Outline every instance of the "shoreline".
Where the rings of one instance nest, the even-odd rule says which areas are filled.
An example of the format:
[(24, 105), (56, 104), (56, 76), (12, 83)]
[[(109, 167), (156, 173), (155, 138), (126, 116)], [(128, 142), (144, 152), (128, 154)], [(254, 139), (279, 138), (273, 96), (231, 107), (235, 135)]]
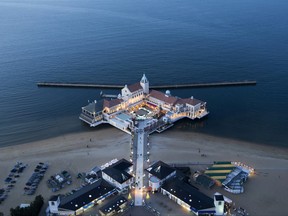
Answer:
[[(77, 147), (83, 148), (89, 146), (89, 143), (93, 142), (95, 144), (97, 137), (98, 133), (109, 134), (114, 133), (116, 136), (107, 136), (108, 140), (115, 138), (118, 136), (120, 136), (122, 140), (125, 136), (128, 141), (131, 136), (115, 128), (111, 127), (112, 128), (103, 128), (103, 130), (95, 131), (80, 132), (70, 133), (49, 138), (35, 141), (12, 145), (0, 147), (0, 161), (6, 158), (7, 160), (12, 155), (21, 157), (21, 153), (25, 158), (30, 154), (32, 157), (32, 154), (41, 153), (41, 154), (57, 152), (67, 152), (75, 150), (77, 143), (80, 146)], [(265, 155), (266, 157), (279, 158), (276, 156), (281, 156), (288, 160), (288, 148), (281, 146), (274, 146), (263, 144), (248, 142), (240, 140), (217, 136), (209, 135), (202, 133), (182, 131), (168, 130), (163, 133), (159, 134), (155, 132), (149, 137), (153, 139), (152, 144), (153, 147), (153, 142), (161, 142), (160, 139), (171, 138), (177, 138), (181, 140), (189, 139), (193, 138), (197, 143), (201, 143), (205, 146), (204, 142), (214, 142), (223, 147), (227, 147), (227, 145), (234, 150), (242, 150), (249, 147), (249, 152), (253, 151), (255, 153), (261, 152), (261, 156)], [(39, 149), (34, 150), (27, 154), (27, 150), (22, 150), (29, 146), (30, 147), (36, 147)], [(48, 153), (41, 150), (45, 150), (48, 146), (46, 145), (49, 144), (49, 147), (55, 147), (55, 150), (50, 148)], [(93, 147), (98, 147), (102, 148), (105, 147), (101, 144)], [(103, 138), (101, 135), (100, 142)], [(199, 149), (194, 148), (195, 151)], [(180, 134), (181, 138), (178, 138)], [(75, 138), (79, 136), (79, 139)], [(117, 140), (112, 140), (113, 142)], [(65, 143), (65, 146), (62, 144)], [(13, 150), (13, 152), (9, 151)], [(230, 151), (231, 149), (227, 150)]]
[[(47, 187), (46, 182), (49, 177), (61, 171), (66, 170), (72, 174), (73, 178), (73, 184), (57, 193), (66, 193), (80, 186), (80, 182), (75, 178), (79, 172), (86, 172), (115, 158), (119, 159), (124, 158), (129, 159), (129, 154), (130, 136), (115, 128), (107, 129), (69, 134), (43, 140), (0, 148), (0, 187), (4, 186), (4, 179), (8, 176), (9, 172), (17, 161), (21, 161), (29, 166), (20, 177), (9, 194), (7, 200), (0, 205), (0, 211), (8, 215), (9, 209), (23, 203), (28, 203), (32, 201), (36, 195), (42, 194), (46, 202), (53, 193)], [(244, 185), (246, 192), (240, 195), (234, 195), (226, 192), (222, 189), (217, 187), (211, 190), (205, 191), (209, 195), (215, 190), (226, 195), (239, 205), (247, 209), (251, 216), (267, 205), (262, 198), (272, 199), (273, 206), (270, 207), (267, 215), (280, 214), (285, 205), (285, 194), (273, 197), (275, 193), (279, 194), (283, 191), (288, 188), (285, 181), (288, 177), (288, 149), (271, 146), (261, 145), (207, 135), (199, 133), (190, 133), (172, 130), (169, 130), (161, 134), (154, 134), (150, 135), (151, 151), (150, 161), (162, 160), (167, 163), (203, 162), (218, 161), (240, 161), (255, 168), (257, 175)], [(50, 166), (34, 196), (27, 196), (23, 195), (25, 183), (31, 175), (37, 163), (44, 162)], [(205, 166), (192, 166), (192, 170), (200, 168), (205, 170)], [(207, 155), (203, 158), (201, 154)], [(257, 207), (252, 205), (257, 203)]]

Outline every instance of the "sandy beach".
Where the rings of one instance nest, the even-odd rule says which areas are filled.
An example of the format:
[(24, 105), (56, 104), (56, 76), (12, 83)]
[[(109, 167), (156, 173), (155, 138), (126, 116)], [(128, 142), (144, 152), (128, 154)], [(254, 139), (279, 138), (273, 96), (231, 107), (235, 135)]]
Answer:
[[(234, 201), (236, 205), (245, 208), (252, 215), (260, 216), (267, 215), (285, 215), (285, 206), (287, 199), (288, 186), (287, 182), (288, 176), (288, 149), (252, 144), (244, 142), (209, 136), (200, 134), (184, 132), (177, 132), (172, 129), (161, 134), (154, 134), (150, 136), (151, 150), (151, 161), (162, 160), (167, 163), (207, 162), (214, 161), (239, 161), (256, 168), (256, 174), (252, 176), (244, 186), (245, 192), (239, 195), (233, 195), (224, 191), (222, 188), (215, 187), (211, 190), (202, 189), (204, 192), (211, 196), (215, 191), (222, 193)], [(130, 136), (114, 128), (105, 128), (88, 132), (65, 135), (45, 140), (24, 144), (0, 148), (0, 189), (4, 184), (4, 180), (18, 160), (28, 165), (27, 169), (22, 174), (9, 194), (8, 198), (0, 205), (0, 211), (9, 216), (9, 209), (23, 203), (30, 203), (36, 195), (41, 194), (44, 198), (46, 202), (54, 194), (49, 190), (46, 184), (47, 179), (52, 175), (64, 170), (66, 170), (72, 174), (73, 178), (73, 184), (58, 192), (65, 193), (79, 186), (81, 182), (76, 179), (76, 175), (80, 172), (86, 172), (96, 166), (99, 166), (115, 158), (119, 159), (124, 158), (129, 159), (129, 148)], [(44, 162), (49, 164), (49, 168), (37, 190), (35, 196), (28, 196), (23, 194), (25, 184), (31, 175), (38, 162)], [(200, 166), (191, 166), (192, 170), (202, 169), (206, 167), (202, 165)], [(202, 158), (201, 154), (208, 155)]]

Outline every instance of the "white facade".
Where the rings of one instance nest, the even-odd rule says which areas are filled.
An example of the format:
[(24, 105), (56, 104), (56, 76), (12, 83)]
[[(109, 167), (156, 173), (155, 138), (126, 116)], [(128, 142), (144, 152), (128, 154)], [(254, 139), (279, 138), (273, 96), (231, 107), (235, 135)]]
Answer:
[(149, 185), (152, 189), (152, 191), (154, 191), (158, 190), (165, 181), (172, 177), (176, 175), (176, 171), (173, 172), (169, 175), (162, 179), (161, 180), (155, 176), (149, 173)]
[(122, 183), (120, 183), (108, 175), (106, 173), (102, 172), (102, 178), (113, 185), (114, 186), (121, 190), (122, 190), (127, 187), (130, 187), (133, 182), (134, 182), (133, 177)]
[(151, 176), (149, 180), (149, 185), (152, 189), (152, 191), (155, 191), (159, 189), (160, 187), (160, 181), (157, 177), (153, 176)]
[(132, 94), (130, 90), (129, 90), (127, 85), (125, 85), (124, 88), (121, 89), (121, 92), (122, 98), (125, 102), (126, 101), (130, 98)]
[(121, 130), (129, 132), (127, 130), (130, 124), (130, 122), (120, 120), (116, 118), (111, 118), (110, 120), (109, 118), (109, 123), (115, 127), (120, 129)]
[[(213, 215), (212, 214), (216, 216), (217, 215), (217, 216), (224, 215), (224, 213), (221, 215), (222, 214), (217, 214), (217, 210), (216, 209), (215, 207), (204, 209), (202, 209), (198, 211), (193, 211), (193, 206), (192, 206), (187, 203), (187, 202), (191, 200), (188, 200), (184, 201), (174, 195), (168, 191), (162, 188), (161, 189), (161, 193), (164, 195), (168, 196), (168, 197), (179, 205), (180, 205), (188, 210), (193, 212), (195, 215), (199, 215), (199, 212), (205, 212), (209, 211), (212, 213), (209, 214)], [(224, 211), (224, 204), (223, 206), (223, 213)], [(211, 212), (216, 212), (215, 214), (214, 214)], [(220, 211), (220, 208), (219, 209)]]
[[(156, 98), (149, 96), (148, 99), (149, 101), (158, 106), (164, 108), (164, 106), (165, 102)], [(166, 104), (165, 108), (167, 106)]]
[[(140, 83), (137, 89), (133, 90), (134, 89), (130, 90), (129, 87), (130, 86), (125, 85), (123, 89), (121, 91), (122, 98), (125, 102), (127, 108), (130, 105), (134, 104), (143, 100), (145, 97), (144, 93), (145, 93), (141, 83)], [(144, 87), (147, 88), (146, 84), (145, 83)], [(133, 85), (137, 85), (137, 82), (136, 84)]]
[[(124, 122), (118, 119), (113, 118), (117, 118), (117, 114), (126, 112), (134, 118), (134, 114), (128, 113), (138, 109), (146, 104), (151, 104), (154, 109), (164, 113), (167, 120), (170, 120), (165, 124), (173, 123), (185, 117), (189, 118), (193, 120), (197, 118), (199, 119), (207, 115), (209, 113), (206, 109), (206, 103), (192, 98), (194, 97), (183, 99), (171, 96), (170, 91), (166, 91), (166, 94), (154, 90), (150, 90), (149, 82), (147, 78), (144, 74), (140, 82), (127, 86), (126, 84), (121, 90), (121, 95), (116, 99), (109, 101), (104, 99), (103, 108), (100, 112), (99, 110), (100, 102), (97, 107), (97, 112), (94, 112), (89, 105), (82, 108), (82, 112), (79, 118), (83, 121), (87, 123), (92, 127), (98, 126), (99, 124), (108, 123), (121, 130), (131, 135), (131, 129), (134, 125), (130, 122), (125, 120)], [(153, 115), (157, 115), (155, 111)]]
[(223, 216), (224, 214), (224, 204), (225, 206), (224, 198), (223, 200), (219, 200), (217, 201), (214, 195), (214, 199), (215, 211), (216, 211), (215, 216)]
[(143, 76), (140, 82), (141, 85), (143, 89), (143, 91), (145, 94), (149, 94), (149, 82), (144, 73)]
[(54, 214), (61, 215), (75, 215), (75, 212), (71, 210), (69, 210), (59, 209), (58, 207), (60, 204), (60, 197), (58, 197), (57, 200), (53, 201), (48, 201), (48, 206), (46, 210), (46, 215), (49, 216)]

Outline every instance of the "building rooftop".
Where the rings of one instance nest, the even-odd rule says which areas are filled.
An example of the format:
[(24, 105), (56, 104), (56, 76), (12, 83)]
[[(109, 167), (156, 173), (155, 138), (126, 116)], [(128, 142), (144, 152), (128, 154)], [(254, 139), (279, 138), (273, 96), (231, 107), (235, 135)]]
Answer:
[(184, 99), (179, 99), (177, 102), (177, 103), (182, 104), (188, 104), (194, 106), (198, 104), (204, 103), (203, 101), (193, 98), (186, 98)]
[(113, 107), (122, 103), (124, 101), (121, 99), (116, 98), (118, 99), (112, 99), (110, 100), (104, 99), (104, 101), (103, 105), (102, 110), (103, 108), (104, 107), (105, 109), (105, 107), (109, 108)]
[(113, 164), (111, 165), (116, 169), (124, 171), (131, 167), (132, 165), (133, 167), (133, 164), (127, 160), (123, 158), (123, 159), (120, 160)]
[(178, 178), (173, 178), (165, 182), (162, 186), (162, 188), (178, 198), (189, 205), (190, 205), (192, 210), (196, 212), (206, 209), (214, 208), (214, 200), (211, 198), (202, 193), (196, 188), (189, 184), (179, 180)]
[(224, 201), (224, 199), (223, 195), (215, 195), (215, 200), (218, 201)]
[(127, 199), (126, 198), (122, 196), (119, 196), (117, 197), (106, 204), (100, 208), (99, 207), (99, 211), (100, 211), (105, 214), (109, 214), (109, 213), (114, 211), (114, 209), (117, 213), (121, 208), (118, 206), (124, 205), (122, 204), (127, 203)]
[(57, 201), (58, 200), (58, 196), (57, 195), (53, 195), (50, 199), (49, 201)]
[(161, 180), (166, 178), (169, 175), (175, 171), (175, 169), (167, 164), (161, 161), (159, 161), (155, 163), (148, 168), (147, 169), (148, 172), (154, 176)]
[(60, 199), (60, 203), (59, 208), (75, 211), (85, 205), (88, 204), (94, 200), (97, 199), (106, 194), (113, 191), (115, 188), (102, 179), (99, 179), (98, 181), (94, 183), (84, 187), (73, 194), (69, 196), (64, 197)]
[(150, 97), (152, 97), (165, 102), (166, 103), (174, 105), (177, 102), (178, 98), (171, 96), (169, 96), (165, 94), (162, 92), (154, 90), (151, 90), (150, 93)]
[(213, 179), (208, 176), (203, 174), (199, 174), (196, 178), (196, 182), (204, 186), (205, 187), (209, 188), (213, 186), (215, 183)]
[(120, 160), (108, 167), (101, 171), (103, 172), (121, 184), (128, 180), (132, 178), (133, 176), (126, 172), (127, 169), (133, 165), (133, 164), (128, 161), (126, 159), (122, 159)]
[(138, 82), (133, 84), (127, 86), (127, 87), (131, 93), (132, 93), (140, 89), (142, 89), (142, 87), (140, 83)]
[(81, 108), (91, 113), (95, 113), (99, 112), (103, 110), (103, 100), (98, 100), (100, 101), (94, 101), (88, 104), (87, 106)]
[(116, 181), (120, 183), (121, 184), (125, 182), (131, 178), (134, 177), (128, 173), (124, 171), (121, 171), (112, 167), (109, 167), (103, 170), (104, 174), (105, 173)]

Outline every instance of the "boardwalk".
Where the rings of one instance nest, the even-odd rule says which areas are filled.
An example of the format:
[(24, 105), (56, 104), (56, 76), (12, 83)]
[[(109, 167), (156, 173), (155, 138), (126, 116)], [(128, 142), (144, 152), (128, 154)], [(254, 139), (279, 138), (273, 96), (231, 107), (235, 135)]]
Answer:
[(143, 204), (144, 199), (143, 196), (143, 190), (144, 182), (143, 184), (144, 176), (144, 160), (145, 160), (144, 156), (146, 155), (144, 150), (146, 145), (147, 145), (147, 134), (144, 130), (145, 126), (145, 122), (140, 121), (138, 127), (138, 129), (136, 129), (135, 133), (137, 133), (137, 156), (136, 163), (135, 180), (136, 184), (135, 191), (135, 206), (142, 206)]

